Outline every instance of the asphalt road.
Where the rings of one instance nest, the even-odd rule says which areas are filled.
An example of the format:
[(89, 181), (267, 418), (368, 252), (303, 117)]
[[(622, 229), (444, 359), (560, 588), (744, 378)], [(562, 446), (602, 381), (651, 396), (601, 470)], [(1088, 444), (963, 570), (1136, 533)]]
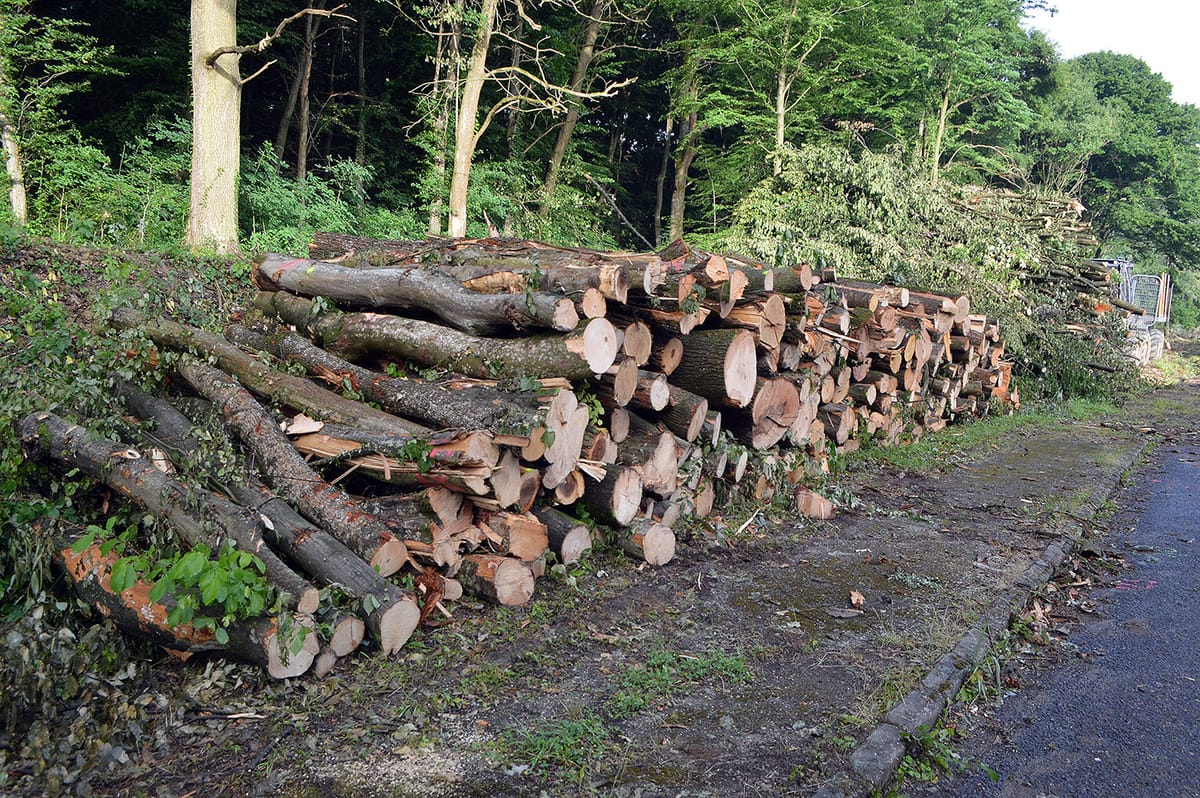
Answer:
[[(1154, 796), (1186, 798), (1200, 793), (1200, 442), (1164, 445), (1158, 449), (1159, 467), (1142, 473), (1137, 489), (1145, 499), (1124, 503), (1141, 509), (1117, 515), (1109, 543), (1124, 548), (1130, 567), (1113, 588), (1094, 589), (1091, 594), (1099, 608), (1098, 619), (1071, 633), (1070, 641), (1086, 654), (1042, 675), (1035, 685), (1008, 698), (996, 715), (1003, 731), (994, 747), (968, 752), (977, 761), (990, 765), (1000, 776), (995, 784), (979, 771), (940, 787), (938, 795), (1020, 798), (1108, 798)], [(907, 784), (909, 795), (920, 795), (922, 790)], [(1124, 541), (1118, 533), (1133, 526)]]

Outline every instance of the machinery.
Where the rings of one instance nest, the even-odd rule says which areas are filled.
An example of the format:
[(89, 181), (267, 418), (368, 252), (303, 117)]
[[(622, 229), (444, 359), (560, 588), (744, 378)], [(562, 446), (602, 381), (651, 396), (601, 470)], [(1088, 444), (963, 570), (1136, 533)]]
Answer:
[(1110, 259), (1093, 259), (1092, 262), (1111, 268), (1117, 277), (1119, 305), (1130, 312), (1126, 321), (1129, 331), (1129, 345), (1126, 351), (1141, 367), (1164, 355), (1166, 347), (1166, 338), (1170, 317), (1172, 293), (1171, 277), (1165, 272), (1158, 275), (1134, 273), (1134, 263), (1125, 259)]

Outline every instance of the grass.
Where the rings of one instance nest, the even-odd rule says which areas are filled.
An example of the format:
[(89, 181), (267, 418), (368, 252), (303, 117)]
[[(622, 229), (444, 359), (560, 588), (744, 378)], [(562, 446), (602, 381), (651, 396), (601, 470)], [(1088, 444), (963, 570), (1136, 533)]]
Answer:
[(855, 457), (868, 462), (881, 462), (906, 470), (921, 472), (945, 470), (964, 461), (978, 458), (980, 454), (998, 448), (1014, 431), (1046, 428), (1072, 421), (1081, 421), (1116, 412), (1115, 407), (1110, 404), (1087, 399), (1073, 399), (1065, 402), (1045, 403), (1012, 415), (990, 416), (981, 420), (949, 426), (940, 431), (927, 434), (915, 443), (903, 446), (884, 447), (874, 444), (863, 447)]
[(632, 667), (621, 676), (618, 690), (612, 698), (610, 708), (614, 717), (628, 717), (658, 703), (689, 686), (710, 678), (720, 678), (731, 682), (748, 683), (752, 678), (744, 656), (714, 651), (700, 657), (662, 650), (651, 653), (646, 662)]
[(552, 769), (573, 772), (576, 784), (582, 784), (595, 763), (603, 757), (611, 745), (609, 734), (601, 719), (590, 711), (584, 711), (577, 718), (561, 719), (539, 723), (535, 728), (508, 730), (499, 735), (495, 755), (503, 761), (516, 764), (516, 772), (543, 775)]

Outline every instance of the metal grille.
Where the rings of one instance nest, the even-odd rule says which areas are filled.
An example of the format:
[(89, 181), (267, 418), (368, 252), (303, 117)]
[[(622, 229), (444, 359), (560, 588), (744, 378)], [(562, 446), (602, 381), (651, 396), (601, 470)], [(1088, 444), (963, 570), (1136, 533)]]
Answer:
[(1132, 280), (1133, 286), (1132, 303), (1146, 310), (1147, 317), (1153, 317), (1157, 318), (1158, 306), (1161, 282), (1159, 277), (1151, 275), (1133, 275)]

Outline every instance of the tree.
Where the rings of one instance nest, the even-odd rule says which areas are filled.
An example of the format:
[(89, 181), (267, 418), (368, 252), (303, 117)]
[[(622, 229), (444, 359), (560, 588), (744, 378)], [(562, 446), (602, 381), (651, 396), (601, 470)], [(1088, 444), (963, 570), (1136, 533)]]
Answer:
[(64, 97), (87, 89), (90, 76), (114, 71), (104, 63), (112, 49), (102, 47), (73, 20), (39, 16), (31, 13), (29, 0), (0, 0), (0, 134), (8, 183), (9, 206), (14, 222), (23, 227), (30, 224), (26, 162), (31, 152), (38, 159), (50, 157), (62, 136), (65, 125), (60, 108)]
[(193, 107), (193, 140), (191, 170), (191, 191), (186, 242), (191, 249), (211, 249), (221, 254), (236, 251), (238, 246), (237, 202), (237, 180), (240, 158), (241, 77), (239, 71), (240, 53), (236, 49), (237, 19), (237, 0), (191, 0), (191, 64)]
[(1200, 109), (1171, 101), (1171, 85), (1136, 57), (1106, 52), (1083, 55), (1067, 63), (1093, 86), (1097, 102), (1117, 119), (1115, 135), (1088, 161), (1088, 178), (1084, 184), (1083, 201), (1092, 211), (1095, 227), (1112, 249), (1120, 247), (1148, 262), (1194, 268), (1200, 257)]

